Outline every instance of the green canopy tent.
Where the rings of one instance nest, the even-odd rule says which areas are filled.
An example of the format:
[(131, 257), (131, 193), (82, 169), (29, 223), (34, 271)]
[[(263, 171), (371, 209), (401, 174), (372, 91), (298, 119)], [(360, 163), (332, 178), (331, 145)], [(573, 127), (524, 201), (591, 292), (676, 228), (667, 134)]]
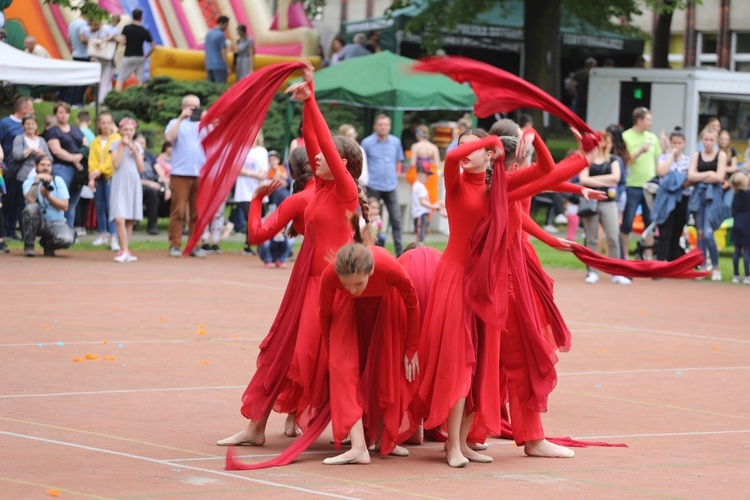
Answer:
[[(393, 121), (393, 134), (400, 137), (404, 111), (425, 110), (462, 110), (471, 111), (476, 100), (473, 90), (469, 87), (458, 83), (443, 75), (419, 73), (412, 73), (412, 67), (416, 61), (383, 50), (376, 54), (350, 59), (315, 73), (314, 78), (315, 95), (317, 100), (324, 103), (337, 103), (367, 108), (366, 123), (371, 123), (374, 110), (388, 111)], [(293, 110), (291, 102), (287, 104), (286, 136), (285, 144), (289, 144), (289, 132)]]

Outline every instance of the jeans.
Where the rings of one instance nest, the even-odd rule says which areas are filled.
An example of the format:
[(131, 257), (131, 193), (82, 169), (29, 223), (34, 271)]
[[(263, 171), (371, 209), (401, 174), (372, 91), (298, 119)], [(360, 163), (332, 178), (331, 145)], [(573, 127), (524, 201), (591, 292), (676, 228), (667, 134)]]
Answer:
[(258, 253), (263, 262), (268, 263), (279, 261), (280, 262), (285, 262), (291, 254), (292, 248), (292, 243), (287, 237), (282, 241), (269, 240), (258, 246)]
[(389, 223), (392, 229), (395, 250), (398, 257), (403, 251), (402, 243), (401, 224), (401, 212), (397, 192), (396, 190), (390, 191), (380, 191), (367, 187), (367, 197), (374, 197), (383, 203), (388, 211)]
[(238, 233), (245, 233), (249, 214), (250, 202), (236, 202), (235, 207), (230, 216), (230, 220), (234, 225), (234, 231)]
[(51, 250), (68, 248), (72, 246), (76, 239), (76, 234), (74, 229), (63, 221), (56, 221), (50, 222), (46, 221), (38, 203), (27, 203), (22, 216), (22, 222), (24, 229), (24, 244), (25, 248), (34, 247), (36, 237), (40, 235), (41, 239), (40, 244), (47, 250)]
[(650, 208), (646, 202), (642, 187), (626, 187), (626, 194), (627, 198), (623, 216), (622, 223), (620, 227), (620, 232), (627, 235), (632, 231), (632, 225), (638, 206), (640, 205), (642, 209), (642, 214), (645, 228), (651, 223)]
[(65, 182), (69, 192), (69, 206), (65, 213), (66, 220), (69, 226), (74, 227), (76, 210), (81, 194), (81, 187), (77, 187), (74, 191), (71, 186), (73, 181), (75, 171), (75, 167), (58, 164), (53, 164), (52, 169), (52, 176), (60, 176)]
[(112, 235), (116, 234), (115, 222), (109, 220), (109, 212), (111, 193), (111, 179), (105, 179), (101, 177), (96, 180), (96, 190), (94, 194), (94, 201), (96, 210), (98, 231), (102, 234), (106, 233)]
[(414, 218), (415, 231), (416, 235), (416, 242), (422, 242), (425, 236), (427, 227), (429, 223), (429, 214), (425, 213), (418, 217)]
[(16, 225), (20, 222), (22, 213), (25, 206), (25, 199), (23, 195), (22, 187), (23, 181), (17, 180), (11, 180), (7, 186), (7, 194), (2, 199), (4, 221), (4, 237), (9, 237), (16, 236)]
[(277, 208), (287, 197), (291, 196), (289, 190), (283, 187), (278, 189), (273, 192), (268, 196), (270, 205), (275, 205)]
[(225, 68), (221, 70), (207, 70), (207, 78), (209, 82), (222, 83), (226, 84), (227, 80), (227, 72)]
[(687, 206), (689, 197), (683, 195), (682, 199), (678, 202), (663, 224), (659, 225), (659, 238), (656, 247), (656, 259), (662, 261), (674, 261), (684, 253), (680, 245), (680, 238), (683, 232), (683, 228), (687, 222)]
[(704, 254), (704, 257), (710, 257), (713, 268), (718, 270), (719, 266), (719, 251), (714, 236), (714, 231), (707, 217), (705, 204), (700, 207), (700, 208), (695, 217), (696, 225), (696, 229), (698, 233), (698, 246)]
[(599, 229), (599, 224), (603, 227), (606, 239), (607, 249), (607, 253), (610, 258), (616, 259), (620, 259), (620, 243), (617, 224), (618, 218), (616, 203), (613, 201), (604, 202), (600, 201), (597, 205), (597, 213), (587, 217), (581, 217), (586, 234), (585, 241), (586, 247), (597, 252)]

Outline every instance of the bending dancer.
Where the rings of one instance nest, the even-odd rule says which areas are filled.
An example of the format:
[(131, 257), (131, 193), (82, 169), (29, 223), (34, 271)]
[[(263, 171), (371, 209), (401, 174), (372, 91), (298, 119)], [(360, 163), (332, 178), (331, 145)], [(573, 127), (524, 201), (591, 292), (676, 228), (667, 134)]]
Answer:
[[(478, 426), (495, 434), (500, 434), (499, 359), (499, 332), (497, 328), (477, 321), (476, 331), (482, 330), (480, 336), (468, 331), (464, 300), (465, 263), (473, 231), (483, 217), (489, 214), (489, 197), (487, 181), (492, 175), (488, 168), (493, 156), (493, 147), (499, 145), (499, 141), (482, 130), (466, 130), (458, 139), (459, 146), (446, 155), (444, 170), (447, 209), (451, 236), (438, 265), (430, 293), (420, 344), (420, 351), (424, 374), (416, 403), (419, 416), (426, 416), (424, 429), (431, 429), (447, 421), (446, 454), (450, 467), (464, 467), (471, 461), (487, 463), (493, 459), (471, 450), (466, 443), (467, 435), (474, 419)], [(481, 340), (482, 346), (476, 344)]]
[(329, 350), (330, 395), (334, 442), (338, 448), (348, 433), (351, 440), (351, 449), (341, 455), (323, 460), (325, 465), (365, 464), (370, 462), (369, 451), (380, 451), (381, 455), (408, 456), (408, 450), (398, 445), (406, 440), (418, 426), (418, 422), (410, 418), (408, 409), (416, 392), (419, 369), (417, 350), (419, 334), (419, 306), (416, 291), (406, 272), (385, 249), (375, 246), (365, 246), (359, 230), (359, 215), (354, 215), (355, 243), (346, 245), (338, 251), (334, 265), (324, 271), (321, 279), (320, 308), (321, 329)]
[(315, 193), (304, 214), (305, 237), (277, 316), (268, 335), (261, 344), (257, 363), (258, 368), (243, 396), (242, 415), (251, 420), (244, 430), (216, 443), (220, 445), (263, 445), (265, 441), (265, 426), (272, 407), (283, 413), (296, 414), (296, 423), (303, 431), (327, 400), (327, 385), (325, 379), (327, 364), (327, 354), (321, 343), (318, 312), (320, 277), (326, 265), (326, 256), (352, 240), (352, 230), (346, 215), (361, 207), (364, 218), (368, 216), (367, 201), (357, 183), (362, 167), (362, 155), (358, 145), (353, 140), (341, 137), (332, 138), (311, 90), (313, 66), (307, 65), (303, 71), (304, 82), (293, 85), (287, 91), (293, 98), (304, 102), (303, 132), (309, 157), (315, 159)]

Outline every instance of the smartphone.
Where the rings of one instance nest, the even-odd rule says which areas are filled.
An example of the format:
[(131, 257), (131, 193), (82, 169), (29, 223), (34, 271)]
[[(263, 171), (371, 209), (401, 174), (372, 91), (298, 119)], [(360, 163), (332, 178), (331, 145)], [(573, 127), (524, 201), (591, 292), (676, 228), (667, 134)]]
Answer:
[(191, 117), (191, 121), (194, 122), (199, 122), (201, 118), (202, 112), (201, 108), (194, 108)]

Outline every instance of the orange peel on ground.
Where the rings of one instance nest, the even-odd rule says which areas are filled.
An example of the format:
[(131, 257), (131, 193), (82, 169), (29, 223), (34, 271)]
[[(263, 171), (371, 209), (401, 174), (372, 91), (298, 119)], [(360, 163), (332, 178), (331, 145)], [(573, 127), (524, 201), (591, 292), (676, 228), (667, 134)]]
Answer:
[(91, 353), (88, 353), (85, 355), (85, 359), (90, 360), (98, 360), (99, 358), (99, 356)]
[(73, 360), (73, 362), (81, 362), (85, 361), (85, 358), (81, 357), (74, 357)]
[(209, 363), (210, 362), (206, 360), (203, 360), (199, 361), (199, 364), (202, 365), (208, 365)]
[(55, 489), (48, 489), (47, 491), (46, 489), (46, 494), (50, 496), (56, 497), (60, 497), (61, 496), (61, 492), (59, 490)]

